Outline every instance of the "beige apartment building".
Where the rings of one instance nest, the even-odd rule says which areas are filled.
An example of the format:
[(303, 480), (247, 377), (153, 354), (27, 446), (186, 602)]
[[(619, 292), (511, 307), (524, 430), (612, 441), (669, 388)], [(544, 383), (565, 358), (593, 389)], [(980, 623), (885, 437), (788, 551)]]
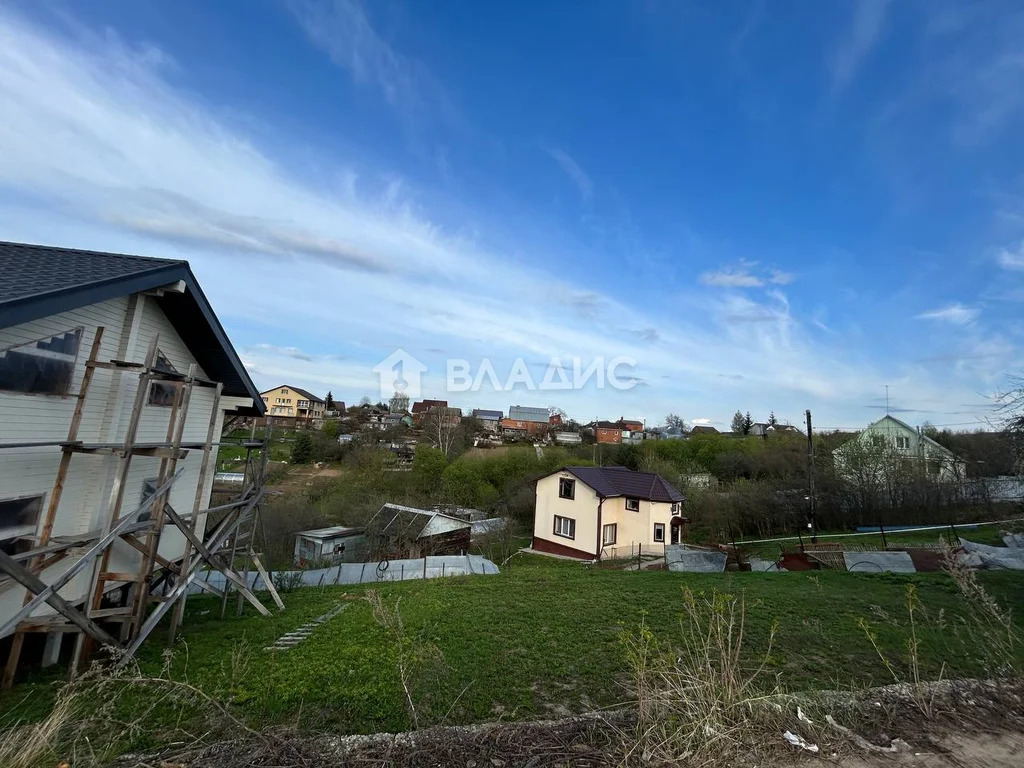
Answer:
[(282, 385), (273, 389), (260, 393), (266, 408), (266, 415), (307, 419), (323, 419), (326, 405), (324, 400), (303, 389), (287, 385)]
[(640, 551), (660, 554), (666, 544), (679, 544), (682, 539), (682, 525), (687, 521), (683, 515), (684, 495), (657, 474), (632, 471), (623, 467), (564, 467), (536, 481), (535, 519), (532, 548), (542, 552), (586, 559), (627, 557)]

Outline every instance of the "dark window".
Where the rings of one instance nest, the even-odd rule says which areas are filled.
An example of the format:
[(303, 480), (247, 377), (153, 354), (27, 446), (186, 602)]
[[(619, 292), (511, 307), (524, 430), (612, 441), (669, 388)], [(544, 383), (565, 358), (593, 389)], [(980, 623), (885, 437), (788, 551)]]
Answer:
[(674, 516), (680, 514), (680, 503), (672, 503), (671, 508), (671, 512)]
[[(140, 504), (143, 503), (153, 495), (157, 487), (157, 479), (150, 479), (144, 480)], [(139, 514), (137, 521), (144, 522), (150, 520), (153, 512), (153, 507), (150, 507), (148, 511)], [(169, 497), (169, 490), (164, 499), (165, 507), (169, 507), (174, 511), (172, 506), (170, 505), (168, 495)]]
[(82, 334), (82, 328), (70, 331), (0, 351), (0, 389), (26, 393), (63, 396), (69, 393)]
[(14, 499), (0, 500), (0, 549), (6, 553), (12, 555), (18, 551), (20, 537), (34, 536), (42, 506), (43, 496), (33, 496)]
[(626, 498), (625, 503), (625, 509), (628, 511), (639, 511), (640, 505), (639, 500), (634, 498)]
[(654, 542), (665, 542), (665, 523), (654, 523)]
[(558, 536), (574, 539), (575, 533), (575, 520), (569, 518), (558, 516), (554, 516), (554, 534)]
[(574, 499), (575, 485), (576, 480), (567, 478), (559, 478), (559, 498)]
[(617, 524), (608, 524), (603, 526), (603, 545), (611, 545), (616, 543), (617, 533)]
[[(149, 405), (162, 406), (173, 406), (178, 387), (174, 383), (163, 381), (153, 381), (150, 386)], [(158, 351), (154, 368), (158, 371), (169, 373), (174, 373), (178, 372), (162, 352)]]

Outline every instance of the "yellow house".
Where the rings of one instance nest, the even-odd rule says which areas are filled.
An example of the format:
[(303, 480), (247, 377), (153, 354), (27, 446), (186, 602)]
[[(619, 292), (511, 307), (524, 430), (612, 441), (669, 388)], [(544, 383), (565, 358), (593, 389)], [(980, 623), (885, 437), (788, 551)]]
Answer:
[(273, 389), (260, 393), (266, 408), (266, 415), (307, 419), (323, 419), (326, 405), (324, 400), (300, 388), (286, 385), (282, 385)]
[(628, 557), (640, 551), (662, 554), (665, 544), (681, 543), (684, 495), (657, 474), (638, 472), (622, 467), (564, 467), (536, 481), (535, 517), (532, 548), (541, 552), (588, 559)]

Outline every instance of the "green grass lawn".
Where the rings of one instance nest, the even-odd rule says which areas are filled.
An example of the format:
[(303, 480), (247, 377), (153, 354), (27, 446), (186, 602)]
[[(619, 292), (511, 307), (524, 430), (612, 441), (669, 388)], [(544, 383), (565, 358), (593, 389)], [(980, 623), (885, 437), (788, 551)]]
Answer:
[[(765, 655), (772, 626), (778, 627), (768, 666), (786, 689), (854, 687), (893, 682), (858, 622), (868, 621), (881, 648), (902, 675), (907, 668), (907, 586), (914, 585), (924, 609), (915, 616), (923, 673), (929, 677), (981, 675), (987, 670), (964, 620), (965, 607), (951, 579), (944, 574), (756, 573), (688, 574), (589, 570), (576, 563), (520, 554), (503, 574), (383, 585), (379, 588), (388, 605), (398, 601), (408, 640), (407, 650), (422, 660), (414, 665), (410, 685), (423, 722), (470, 723), (500, 718), (521, 719), (612, 706), (627, 699), (622, 635), (644, 622), (667, 644), (679, 638), (683, 586), (707, 593), (716, 589), (745, 597), (747, 616), (744, 650), (750, 664)], [(396, 645), (374, 619), (362, 586), (301, 589), (285, 594), (286, 610), (267, 619), (253, 614), (220, 620), (217, 600), (203, 597), (189, 600), (184, 635), (173, 656), (172, 674), (231, 704), (242, 718), (259, 725), (288, 722), (354, 733), (410, 727), (396, 666)], [(56, 673), (36, 676), (0, 697), (0, 715), (35, 718), (45, 712), (59, 683)], [(1002, 572), (979, 574), (987, 590), (1018, 615), (1024, 613), (1024, 574)], [(326, 612), (343, 600), (350, 606), (291, 651), (264, 651), (279, 636)], [(164, 634), (157, 631), (139, 658), (144, 673), (159, 673)]]

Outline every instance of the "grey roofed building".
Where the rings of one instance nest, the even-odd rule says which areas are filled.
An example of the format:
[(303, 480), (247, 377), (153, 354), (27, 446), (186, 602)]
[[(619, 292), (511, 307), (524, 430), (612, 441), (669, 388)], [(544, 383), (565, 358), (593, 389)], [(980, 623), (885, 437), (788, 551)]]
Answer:
[[(155, 291), (153, 298), (209, 377), (224, 384), (224, 394), (251, 398), (254, 403), (253, 411), (263, 414), (264, 408), (262, 398), (250, 378), (186, 261), (0, 241), (0, 264), (3, 268), (3, 278), (0, 282), (0, 327), (12, 326), (137, 292)], [(159, 290), (180, 283), (181, 290)]]
[(503, 412), (499, 410), (474, 409), (472, 412), (472, 416), (483, 421), (500, 421), (503, 417)]
[(509, 419), (537, 423), (549, 423), (550, 414), (548, 408), (532, 407), (527, 407), (517, 405), (509, 407)]
[(571, 473), (591, 488), (601, 497), (609, 497), (622, 496), (660, 502), (685, 502), (685, 496), (660, 476), (654, 473), (638, 472), (621, 466), (593, 467), (567, 466), (555, 471), (560, 472), (565, 471)]

